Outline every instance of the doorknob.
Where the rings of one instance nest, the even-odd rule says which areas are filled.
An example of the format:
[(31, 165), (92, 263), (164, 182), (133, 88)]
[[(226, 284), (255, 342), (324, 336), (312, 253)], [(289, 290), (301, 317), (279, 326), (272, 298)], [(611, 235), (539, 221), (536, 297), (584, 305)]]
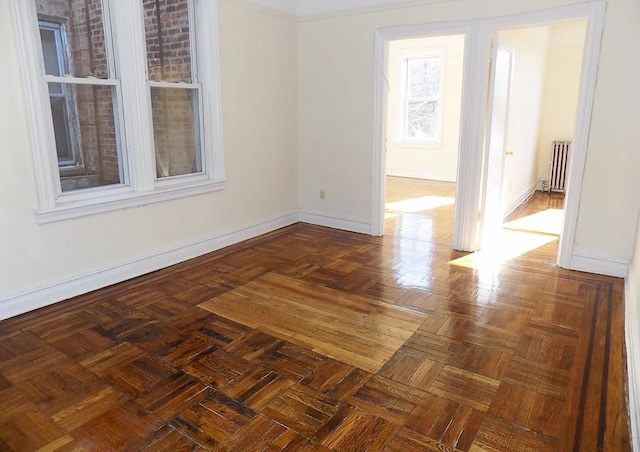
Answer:
[(515, 153), (509, 151), (509, 152), (504, 153), (509, 156), (514, 154)]

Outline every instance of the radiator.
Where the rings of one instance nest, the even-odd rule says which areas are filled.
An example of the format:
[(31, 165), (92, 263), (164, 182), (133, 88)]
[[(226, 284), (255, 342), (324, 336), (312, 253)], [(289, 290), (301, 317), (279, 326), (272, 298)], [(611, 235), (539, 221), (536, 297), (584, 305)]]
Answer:
[(550, 168), (550, 172), (548, 190), (550, 192), (565, 192), (566, 178), (568, 167), (569, 152), (571, 145), (571, 141), (562, 141), (558, 140), (553, 142), (552, 156)]

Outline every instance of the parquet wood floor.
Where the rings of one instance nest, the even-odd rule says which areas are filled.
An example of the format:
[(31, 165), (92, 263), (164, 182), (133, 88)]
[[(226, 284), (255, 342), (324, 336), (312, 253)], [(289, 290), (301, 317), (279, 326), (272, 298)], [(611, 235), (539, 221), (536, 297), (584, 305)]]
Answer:
[(522, 223), (536, 213), (562, 207), (562, 198), (539, 193), (513, 215), (510, 232), (546, 238), (498, 258), (451, 251), (452, 186), (390, 178), (389, 187), (413, 186), (409, 203), (400, 197), (391, 201), (385, 237), (380, 239), (301, 223), (187, 262), (30, 313), (0, 323), (0, 450), (263, 451), (528, 451), (630, 451), (625, 394), (623, 280), (558, 269), (554, 264), (558, 238), (546, 232), (525, 232)]
[(426, 318), (426, 314), (405, 310), (400, 307), (371, 298), (353, 294), (347, 294), (335, 289), (323, 287), (291, 277), (269, 272), (251, 282), (201, 304), (201, 308), (277, 337), (305, 347), (313, 351), (374, 373), (378, 371), (411, 336)]

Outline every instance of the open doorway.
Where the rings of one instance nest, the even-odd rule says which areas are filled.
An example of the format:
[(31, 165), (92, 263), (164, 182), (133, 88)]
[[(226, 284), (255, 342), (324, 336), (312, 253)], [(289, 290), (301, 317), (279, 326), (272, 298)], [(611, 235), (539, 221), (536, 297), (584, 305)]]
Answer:
[(455, 196), (459, 150), (465, 34), (450, 34), (390, 41), (388, 50), (387, 69), (389, 88), (388, 92), (386, 134), (387, 139), (385, 209), (385, 235), (394, 235), (442, 244), (452, 245)]
[(387, 58), (389, 45), (392, 41), (417, 37), (460, 33), (465, 35), (463, 87), (459, 149), (452, 248), (461, 251), (475, 251), (482, 239), (479, 226), (483, 220), (482, 202), (487, 123), (487, 107), (492, 35), (501, 30), (585, 19), (587, 23), (584, 45), (582, 73), (579, 85), (578, 104), (571, 156), (569, 160), (562, 232), (557, 255), (557, 265), (566, 268), (577, 268), (582, 259), (575, 250), (578, 215), (594, 95), (604, 17), (604, 3), (585, 3), (503, 17), (477, 19), (472, 21), (444, 22), (420, 25), (391, 27), (378, 30), (375, 35), (374, 105), (372, 193), (372, 235), (383, 235), (385, 231), (385, 198), (387, 139), (387, 106), (389, 92)]
[(564, 196), (574, 134), (587, 24), (585, 19), (496, 31), (494, 35), (494, 51), (491, 71), (490, 116), (485, 163), (483, 193), (483, 220), (481, 224), (481, 247), (497, 256), (504, 254), (498, 248), (507, 248), (507, 254), (520, 253), (536, 248), (543, 248), (550, 258), (555, 260), (563, 227)]

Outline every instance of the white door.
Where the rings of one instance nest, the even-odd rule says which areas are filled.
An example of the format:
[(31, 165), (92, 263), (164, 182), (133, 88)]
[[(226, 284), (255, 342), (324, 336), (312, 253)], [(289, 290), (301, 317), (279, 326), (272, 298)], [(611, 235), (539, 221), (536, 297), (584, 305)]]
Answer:
[(499, 50), (496, 44), (492, 53), (489, 101), (489, 112), (487, 128), (487, 152), (484, 163), (483, 196), (484, 204), (482, 205), (480, 238), (482, 247), (492, 243), (500, 232), (502, 227), (504, 211), (503, 194), (504, 194), (503, 185), (507, 162), (505, 158), (509, 153), (505, 148), (507, 128), (512, 66), (512, 53), (505, 50)]

